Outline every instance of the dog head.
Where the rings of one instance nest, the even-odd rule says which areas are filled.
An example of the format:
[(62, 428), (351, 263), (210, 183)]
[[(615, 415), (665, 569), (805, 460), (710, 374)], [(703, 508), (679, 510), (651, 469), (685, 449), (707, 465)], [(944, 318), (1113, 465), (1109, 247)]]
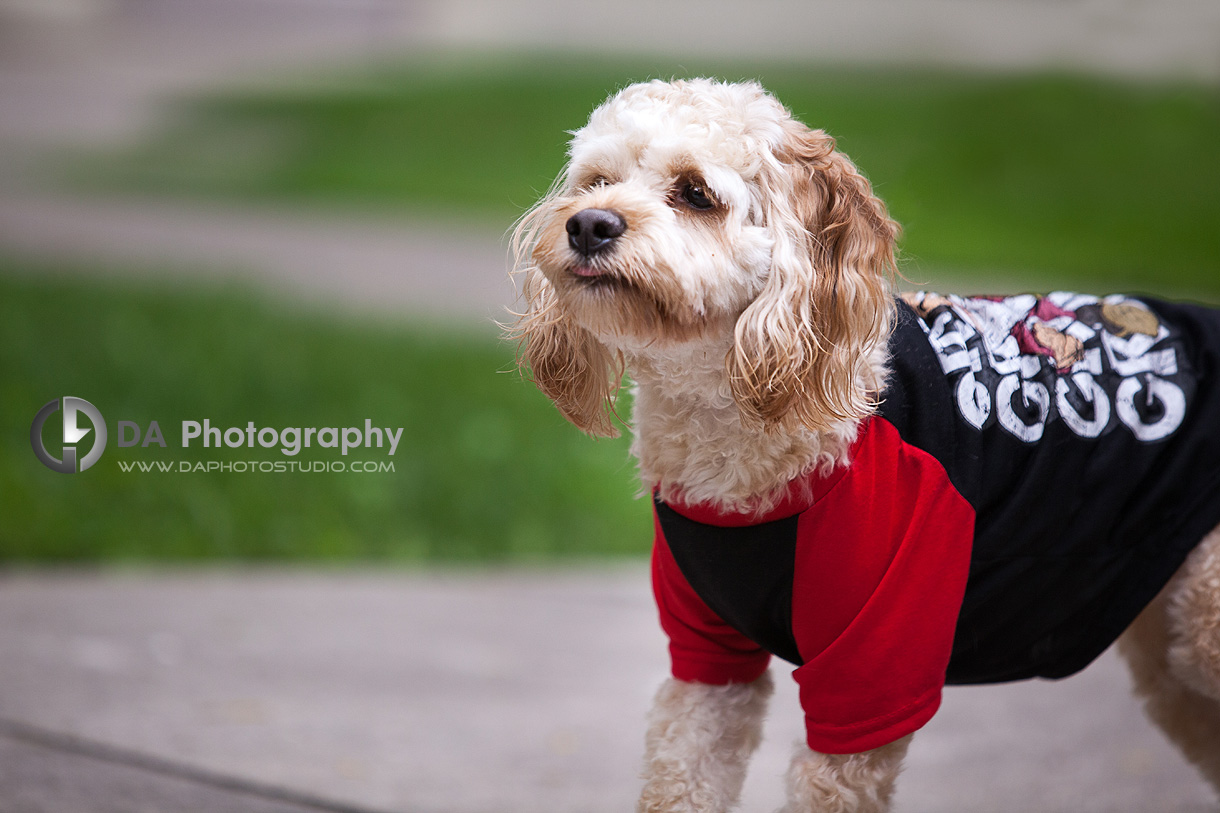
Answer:
[(724, 345), (727, 378), (743, 420), (767, 428), (794, 421), (816, 431), (867, 415), (879, 382), (869, 381), (871, 357), (887, 332), (891, 307), (890, 286), (897, 228), (867, 182), (824, 132), (806, 127), (756, 84), (730, 84), (701, 79), (631, 85), (602, 104), (571, 140), (568, 165), (552, 189), (521, 221), (513, 237), (518, 269), (523, 272), (526, 307), (514, 329), (534, 381), (572, 423), (592, 434), (613, 435), (613, 400), (626, 357), (670, 352), (675, 343), (701, 342)]

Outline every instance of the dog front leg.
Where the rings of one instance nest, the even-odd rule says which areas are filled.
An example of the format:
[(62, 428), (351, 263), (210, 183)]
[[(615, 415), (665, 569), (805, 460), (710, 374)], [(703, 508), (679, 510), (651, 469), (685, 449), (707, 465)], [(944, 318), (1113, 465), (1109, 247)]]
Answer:
[(646, 743), (645, 783), (637, 810), (641, 813), (721, 813), (730, 809), (739, 799), (749, 758), (760, 742), (767, 702), (774, 689), (769, 673), (751, 683), (717, 686), (669, 679), (659, 689), (650, 715)]
[(788, 802), (779, 813), (883, 813), (888, 810), (896, 779), (901, 769), (902, 761), (914, 735), (910, 735), (876, 749), (858, 754), (832, 755), (818, 753), (800, 743), (790, 766), (787, 779)]

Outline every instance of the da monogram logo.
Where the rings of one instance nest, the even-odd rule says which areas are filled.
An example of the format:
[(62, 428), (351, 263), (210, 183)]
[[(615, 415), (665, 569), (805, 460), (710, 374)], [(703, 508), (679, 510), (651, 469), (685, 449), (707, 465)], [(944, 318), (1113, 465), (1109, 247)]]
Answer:
[[(107, 443), (107, 427), (99, 410), (86, 400), (76, 397), (66, 396), (61, 399), (54, 399), (40, 409), (32, 423), (30, 437), (33, 450), (38, 459), (50, 469), (63, 473), (74, 473), (78, 471), (78, 445), (90, 432), (94, 432), (91, 449), (79, 460), (79, 471), (83, 472), (96, 463), (101, 456)], [(56, 412), (61, 410), (62, 399), (62, 459), (57, 459), (47, 449), (43, 441), (43, 428), (49, 418)], [(92, 423), (92, 427), (78, 425), (82, 414)]]

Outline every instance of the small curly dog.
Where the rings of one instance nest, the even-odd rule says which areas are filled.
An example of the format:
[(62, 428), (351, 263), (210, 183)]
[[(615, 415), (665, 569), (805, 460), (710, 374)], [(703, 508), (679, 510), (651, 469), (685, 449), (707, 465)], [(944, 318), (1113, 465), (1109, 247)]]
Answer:
[(1064, 677), (1082, 669), (1117, 639), (1151, 716), (1214, 786), (1220, 787), (1220, 316), (1220, 312), (1142, 298), (1064, 293), (994, 298), (894, 293), (896, 226), (864, 177), (823, 131), (807, 128), (758, 85), (699, 80), (633, 84), (604, 102), (571, 140), (569, 164), (551, 192), (521, 220), (513, 239), (526, 305), (512, 331), (532, 379), (570, 422), (591, 435), (614, 435), (614, 396), (626, 371), (633, 381), (633, 452), (656, 509), (652, 577), (661, 623), (669, 638), (673, 677), (661, 687), (649, 720), (641, 811), (724, 811), (736, 804), (772, 686), (767, 670), (772, 655), (793, 662), (808, 734), (789, 767), (786, 811), (884, 811), (912, 735), (936, 713), (944, 685)]

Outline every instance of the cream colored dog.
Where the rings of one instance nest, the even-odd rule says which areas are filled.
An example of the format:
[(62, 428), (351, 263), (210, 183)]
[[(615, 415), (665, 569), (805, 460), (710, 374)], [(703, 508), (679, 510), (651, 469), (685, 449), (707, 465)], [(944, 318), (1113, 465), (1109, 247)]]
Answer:
[[(632, 85), (606, 101), (571, 141), (569, 166), (548, 195), (524, 217), (515, 235), (518, 270), (524, 274), (525, 310), (514, 329), (533, 380), (571, 422), (592, 435), (613, 435), (613, 398), (625, 369), (634, 381), (633, 447), (645, 488), (662, 499), (704, 504), (725, 512), (762, 513), (781, 500), (789, 483), (811, 472), (826, 474), (851, 464), (850, 451), (887, 385), (887, 341), (896, 318), (892, 279), (897, 227), (856, 168), (824, 132), (807, 128), (757, 85), (694, 80)], [(1153, 717), (1215, 786), (1220, 784), (1220, 537), (1214, 532), (1197, 547), (1176, 576), (1120, 642)], [(672, 679), (660, 689), (650, 720), (641, 811), (724, 811), (737, 802), (750, 755), (757, 745), (771, 683), (766, 673), (750, 682), (715, 685)], [(800, 745), (788, 775), (788, 811), (883, 811), (888, 805), (910, 735), (860, 753), (826, 754)]]

